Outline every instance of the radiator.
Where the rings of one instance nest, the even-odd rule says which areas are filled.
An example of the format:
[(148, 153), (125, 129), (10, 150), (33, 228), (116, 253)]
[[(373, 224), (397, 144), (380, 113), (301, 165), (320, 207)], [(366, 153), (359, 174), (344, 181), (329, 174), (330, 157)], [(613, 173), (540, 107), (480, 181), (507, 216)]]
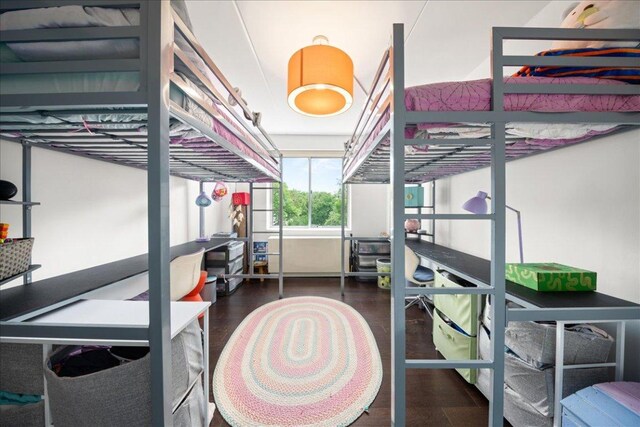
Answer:
[[(326, 236), (285, 236), (283, 239), (283, 272), (286, 274), (299, 274), (308, 275), (312, 274), (333, 275), (339, 275), (341, 269), (340, 260), (340, 237)], [(279, 272), (279, 261), (277, 256), (269, 255), (269, 273), (275, 273)], [(268, 239), (268, 251), (271, 253), (277, 253), (278, 249), (279, 239), (276, 235)], [(348, 256), (349, 242), (345, 240), (345, 269), (348, 269)]]

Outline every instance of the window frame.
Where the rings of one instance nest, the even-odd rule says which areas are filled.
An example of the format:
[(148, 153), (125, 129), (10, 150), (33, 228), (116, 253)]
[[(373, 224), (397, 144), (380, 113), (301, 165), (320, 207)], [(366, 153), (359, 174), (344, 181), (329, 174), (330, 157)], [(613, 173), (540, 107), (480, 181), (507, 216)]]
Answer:
[[(294, 155), (284, 157), (283, 160), (289, 158), (306, 159), (308, 166), (308, 196), (307, 225), (283, 225), (283, 229), (287, 229), (304, 231), (309, 230), (338, 230), (342, 227), (339, 225), (334, 225), (325, 226), (312, 224), (313, 205), (312, 200), (313, 196), (312, 185), (312, 174), (313, 176), (312, 161), (315, 159), (329, 159), (342, 160), (342, 157), (326, 155)], [(268, 192), (267, 204), (268, 208), (272, 210), (267, 217), (268, 224), (267, 225), (269, 230), (275, 230), (279, 228), (279, 225), (274, 223), (275, 211), (273, 208), (274, 192), (278, 189), (273, 185), (277, 183), (271, 183), (272, 190)], [(351, 230), (351, 193), (349, 185), (344, 185), (345, 195), (345, 201), (347, 205), (345, 212), (345, 230)], [(342, 161), (339, 166), (342, 168)]]

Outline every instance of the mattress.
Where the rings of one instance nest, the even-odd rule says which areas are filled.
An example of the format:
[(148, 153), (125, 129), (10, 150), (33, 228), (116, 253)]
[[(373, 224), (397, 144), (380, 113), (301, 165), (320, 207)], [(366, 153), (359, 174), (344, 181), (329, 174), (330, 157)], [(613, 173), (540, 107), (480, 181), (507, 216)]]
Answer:
[[(405, 105), (408, 111), (490, 111), (492, 79), (482, 79), (462, 82), (445, 82), (412, 87), (405, 90)], [(505, 94), (504, 99), (504, 111), (555, 112), (640, 112), (640, 93), (637, 95), (582, 95), (560, 94)], [(618, 126), (607, 124), (572, 124), (509, 123), (505, 126), (508, 146), (506, 150), (507, 159), (517, 156), (524, 148), (543, 149), (580, 142), (595, 136), (608, 133), (614, 130)], [(437, 139), (460, 138), (489, 138), (491, 130), (489, 125), (481, 123), (432, 123), (406, 129), (404, 137), (420, 139), (434, 139), (432, 146), (437, 146)], [(369, 153), (391, 116), (387, 106), (379, 115), (366, 139), (350, 150), (351, 156), (346, 170), (347, 176), (352, 174), (359, 159)], [(627, 84), (618, 81), (581, 77), (555, 78), (541, 77), (505, 77), (505, 83), (522, 84), (576, 84), (613, 86)], [(427, 146), (409, 146), (405, 148), (409, 155), (429, 150)], [(488, 159), (487, 153), (480, 156), (468, 158), (466, 162), (482, 162)], [(389, 146), (389, 138), (380, 142), (380, 147)], [(462, 162), (461, 168), (467, 166)]]
[[(140, 80), (137, 72), (101, 72), (95, 73), (59, 73), (51, 74), (3, 75), (0, 94), (114, 92), (139, 90)], [(127, 9), (69, 6), (12, 11), (0, 15), (0, 30), (13, 30), (43, 28), (139, 25), (139, 13), (138, 9)], [(139, 56), (139, 48), (137, 39), (60, 42), (12, 43), (2, 46), (2, 62), (25, 61), (114, 59), (134, 58)], [(270, 155), (263, 147), (255, 143), (248, 145), (245, 141), (253, 141), (254, 137), (247, 134), (246, 130), (224, 111), (218, 102), (211, 99), (189, 77), (190, 71), (176, 60), (176, 73), (172, 77), (184, 83), (204, 100), (214, 112), (215, 118), (207, 113), (193, 100), (172, 84), (171, 100), (207, 125), (216, 133), (228, 141), (244, 155), (261, 165), (273, 174), (279, 175), (275, 162), (267, 161)], [(200, 133), (180, 123), (173, 123), (171, 130), (172, 142), (192, 149), (206, 156), (218, 154), (220, 147)], [(183, 38), (176, 34), (176, 49), (182, 51), (215, 86), (218, 80)], [(133, 117), (129, 114), (118, 114), (116, 109), (113, 114), (96, 116), (86, 115), (82, 117), (61, 117), (66, 120), (83, 123), (87, 121), (106, 121), (118, 123), (129, 121), (145, 121), (146, 117)], [(57, 122), (54, 118), (16, 115), (7, 120), (53, 124)], [(172, 6), (189, 27), (190, 21), (183, 2), (174, 0)], [(125, 125), (121, 129), (132, 128)]]

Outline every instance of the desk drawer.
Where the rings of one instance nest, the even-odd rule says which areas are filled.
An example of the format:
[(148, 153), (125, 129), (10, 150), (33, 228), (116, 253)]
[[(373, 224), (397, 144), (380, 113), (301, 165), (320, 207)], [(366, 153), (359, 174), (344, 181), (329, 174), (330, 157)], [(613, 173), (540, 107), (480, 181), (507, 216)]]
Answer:
[[(461, 294), (441, 295), (436, 294), (433, 298), (435, 306), (440, 311), (469, 335), (473, 336), (477, 336), (478, 314), (478, 295)], [(435, 270), (435, 282), (434, 287), (461, 288), (468, 283), (446, 272)]]
[[(433, 340), (436, 348), (447, 360), (463, 360), (470, 359), (472, 360), (477, 358), (477, 338), (469, 336), (455, 329), (446, 322), (439, 311), (435, 309), (433, 319)], [(475, 383), (477, 370), (473, 369), (456, 369), (461, 376), (471, 384)]]

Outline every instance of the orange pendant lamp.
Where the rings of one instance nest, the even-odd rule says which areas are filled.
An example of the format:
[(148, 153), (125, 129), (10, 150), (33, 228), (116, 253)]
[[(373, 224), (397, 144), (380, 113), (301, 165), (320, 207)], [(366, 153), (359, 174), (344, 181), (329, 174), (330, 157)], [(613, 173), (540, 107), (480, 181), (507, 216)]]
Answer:
[(340, 114), (349, 109), (353, 101), (353, 63), (350, 57), (343, 51), (335, 47), (328, 45), (328, 39), (324, 36), (316, 36), (313, 40), (313, 44), (303, 48), (294, 53), (288, 63), (288, 102), (290, 107), (297, 112), (305, 115), (317, 117), (325, 117)]

